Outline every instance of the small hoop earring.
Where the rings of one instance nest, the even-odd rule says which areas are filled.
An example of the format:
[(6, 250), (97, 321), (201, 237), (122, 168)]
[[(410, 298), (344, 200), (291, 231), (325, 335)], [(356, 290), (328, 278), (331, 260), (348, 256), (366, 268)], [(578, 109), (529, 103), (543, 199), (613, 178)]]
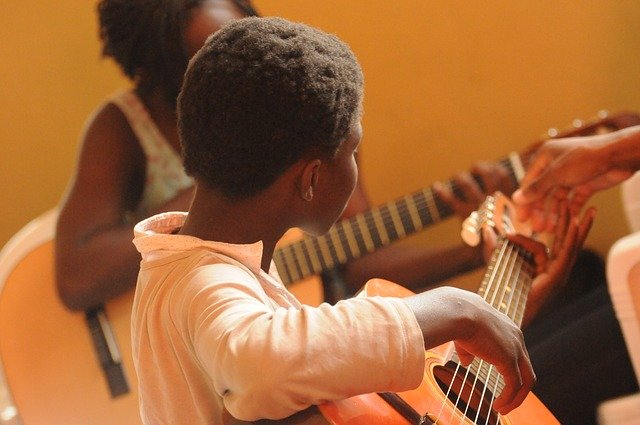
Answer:
[(305, 201), (310, 202), (313, 198), (313, 188), (310, 186), (304, 193), (302, 196), (302, 197)]

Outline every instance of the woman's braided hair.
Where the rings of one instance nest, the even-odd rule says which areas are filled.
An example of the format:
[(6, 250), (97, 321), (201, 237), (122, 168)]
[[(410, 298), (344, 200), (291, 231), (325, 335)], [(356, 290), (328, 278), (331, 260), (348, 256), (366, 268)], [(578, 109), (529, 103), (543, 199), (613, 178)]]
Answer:
[[(183, 36), (192, 10), (199, 7), (205, 0), (100, 0), (97, 6), (99, 22), (99, 34), (103, 44), (102, 54), (115, 60), (125, 75), (135, 82), (139, 89), (144, 92), (156, 88), (160, 88), (170, 103), (174, 106), (189, 59)], [(246, 0), (233, 0), (247, 15), (256, 13), (250, 2)]]

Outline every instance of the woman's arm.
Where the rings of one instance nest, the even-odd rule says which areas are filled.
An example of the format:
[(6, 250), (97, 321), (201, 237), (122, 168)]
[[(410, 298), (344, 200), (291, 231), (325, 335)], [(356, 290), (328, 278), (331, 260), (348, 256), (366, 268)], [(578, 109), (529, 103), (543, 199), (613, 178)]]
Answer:
[[(62, 202), (57, 228), (55, 247), (57, 288), (63, 303), (71, 310), (84, 310), (99, 306), (106, 301), (133, 288), (135, 284), (139, 266), (140, 257), (132, 243), (134, 223), (129, 223), (127, 213), (135, 209), (142, 195), (146, 169), (146, 159), (138, 141), (121, 111), (114, 105), (110, 103), (100, 108), (90, 120), (83, 136), (75, 173)], [(162, 209), (187, 209), (191, 198), (191, 190), (182, 193)]]

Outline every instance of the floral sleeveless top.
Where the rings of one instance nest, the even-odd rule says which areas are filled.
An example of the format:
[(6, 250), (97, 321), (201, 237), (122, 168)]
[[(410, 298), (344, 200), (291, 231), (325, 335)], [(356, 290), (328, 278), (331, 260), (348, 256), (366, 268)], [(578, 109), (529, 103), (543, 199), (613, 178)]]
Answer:
[(125, 115), (147, 158), (146, 177), (142, 198), (136, 210), (130, 214), (137, 219), (147, 216), (149, 211), (152, 211), (174, 197), (183, 190), (191, 187), (194, 183), (193, 179), (185, 173), (181, 156), (170, 144), (157, 127), (142, 102), (133, 91), (120, 91), (110, 99)]

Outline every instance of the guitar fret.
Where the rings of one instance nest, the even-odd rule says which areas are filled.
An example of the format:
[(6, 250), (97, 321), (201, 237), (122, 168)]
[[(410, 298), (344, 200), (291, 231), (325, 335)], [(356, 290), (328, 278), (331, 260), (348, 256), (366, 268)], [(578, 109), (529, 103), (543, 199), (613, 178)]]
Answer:
[[(282, 261), (281, 265), (282, 267), (278, 269), (280, 275), (283, 280), (287, 283), (294, 282), (294, 277), (293, 277), (289, 267), (290, 261), (287, 261), (288, 256), (287, 255), (288, 249), (286, 249), (291, 247), (285, 247), (280, 250), (281, 254)], [(284, 274), (282, 273), (284, 270)]]
[(394, 228), (398, 237), (404, 237), (406, 234), (406, 232), (401, 219), (399, 212), (395, 203), (391, 202), (387, 204), (388, 208)]
[(441, 220), (440, 213), (436, 205), (435, 200), (433, 193), (429, 188), (423, 192), (425, 201), (431, 217), (433, 222), (437, 222)]
[(316, 250), (315, 248), (314, 250), (312, 238), (307, 237), (302, 240), (302, 243), (307, 247), (306, 251), (309, 255), (312, 266), (314, 272), (319, 272), (322, 270), (322, 266)]
[[(385, 230), (387, 233), (390, 242), (397, 240), (399, 236), (395, 227), (392, 215), (388, 204), (380, 207), (379, 210)], [(383, 243), (385, 245), (389, 243)]]
[[(502, 312), (513, 320), (514, 316), (514, 312), (509, 310), (509, 306), (512, 305), (512, 297), (508, 297), (508, 300), (505, 302), (506, 287), (512, 278), (515, 266), (518, 262), (518, 255), (513, 255), (513, 245), (509, 243), (510, 253), (509, 259), (504, 266), (508, 278), (503, 278), (498, 281), (500, 287), (498, 290), (500, 295), (500, 299), (498, 302), (500, 307), (498, 310)], [(515, 272), (519, 274), (519, 269)], [(514, 293), (512, 292), (510, 287), (510, 294)]]
[[(515, 323), (520, 324), (519, 312), (524, 310), (523, 300), (523, 296), (524, 288), (523, 286), (524, 282), (523, 277), (525, 277), (522, 271), (522, 263), (521, 259), (518, 255), (516, 258), (515, 264), (517, 264), (518, 273), (513, 283), (513, 289), (510, 293), (510, 303), (512, 307), (509, 313), (509, 317), (512, 317)], [(524, 299), (526, 301), (526, 295)]]
[(398, 213), (403, 230), (403, 236), (414, 233), (416, 230), (414, 227), (407, 203), (404, 197), (394, 203), (396, 211)]
[(339, 238), (339, 236), (337, 233), (336, 228), (333, 228), (332, 231), (328, 232), (328, 236), (333, 243), (333, 247), (335, 251), (337, 258), (337, 262), (341, 264), (345, 263), (347, 261), (347, 257), (343, 248), (342, 242)]
[(330, 249), (329, 244), (326, 239), (326, 237), (315, 238), (320, 249), (321, 257), (323, 259), (326, 266), (325, 268), (332, 268), (335, 264), (332, 257)]
[(358, 221), (354, 216), (349, 221), (349, 226), (353, 232), (356, 240), (359, 251), (361, 254), (365, 254), (370, 251), (368, 249), (365, 242), (364, 236), (361, 231)]
[(321, 245), (319, 241), (322, 238), (315, 237), (311, 239), (312, 245), (313, 245), (317, 254), (319, 260), (321, 264), (321, 270), (325, 270), (330, 268), (331, 266), (327, 261), (327, 260), (323, 252)]
[(301, 265), (297, 256), (295, 252), (295, 245), (292, 245), (290, 249), (292, 261), (295, 268), (296, 275), (294, 277), (294, 281), (302, 279), (304, 275), (302, 271)]
[(376, 248), (384, 245), (375, 221), (375, 217), (373, 215), (373, 210), (366, 214), (365, 213), (365, 217), (370, 234), (371, 237)]
[(345, 234), (345, 238), (346, 238), (349, 249), (352, 254), (354, 258), (358, 258), (361, 254), (357, 241), (355, 234), (351, 225), (351, 221), (343, 222), (341, 226)]
[(407, 195), (405, 198), (405, 203), (407, 206), (408, 211), (415, 230), (416, 231), (420, 230), (423, 226), (423, 222), (420, 217), (420, 215), (413, 196)]
[(416, 199), (415, 205), (417, 206), (417, 210), (418, 212), (422, 223), (426, 224), (430, 224), (434, 223), (434, 221), (429, 210), (428, 202), (425, 196), (425, 191), (421, 191), (414, 194), (412, 198)]
[(389, 235), (383, 221), (381, 216), (380, 209), (374, 209), (370, 213), (375, 225), (375, 227), (380, 238), (381, 244), (385, 245), (389, 243), (390, 241)]
[(312, 275), (312, 271), (310, 267), (308, 259), (306, 256), (301, 244), (297, 242), (296, 244), (292, 244), (293, 250), (299, 260), (295, 263), (300, 267), (301, 277)]
[(357, 258), (350, 249), (348, 240), (344, 230), (344, 227), (342, 222), (336, 224), (333, 228), (339, 245), (339, 250), (343, 252), (345, 256), (344, 262), (341, 259), (341, 263), (346, 263), (350, 259)]
[(375, 246), (373, 242), (372, 237), (368, 229), (367, 223), (366, 223), (364, 214), (357, 214), (356, 218), (360, 232), (364, 241), (367, 252), (371, 252), (375, 250)]

